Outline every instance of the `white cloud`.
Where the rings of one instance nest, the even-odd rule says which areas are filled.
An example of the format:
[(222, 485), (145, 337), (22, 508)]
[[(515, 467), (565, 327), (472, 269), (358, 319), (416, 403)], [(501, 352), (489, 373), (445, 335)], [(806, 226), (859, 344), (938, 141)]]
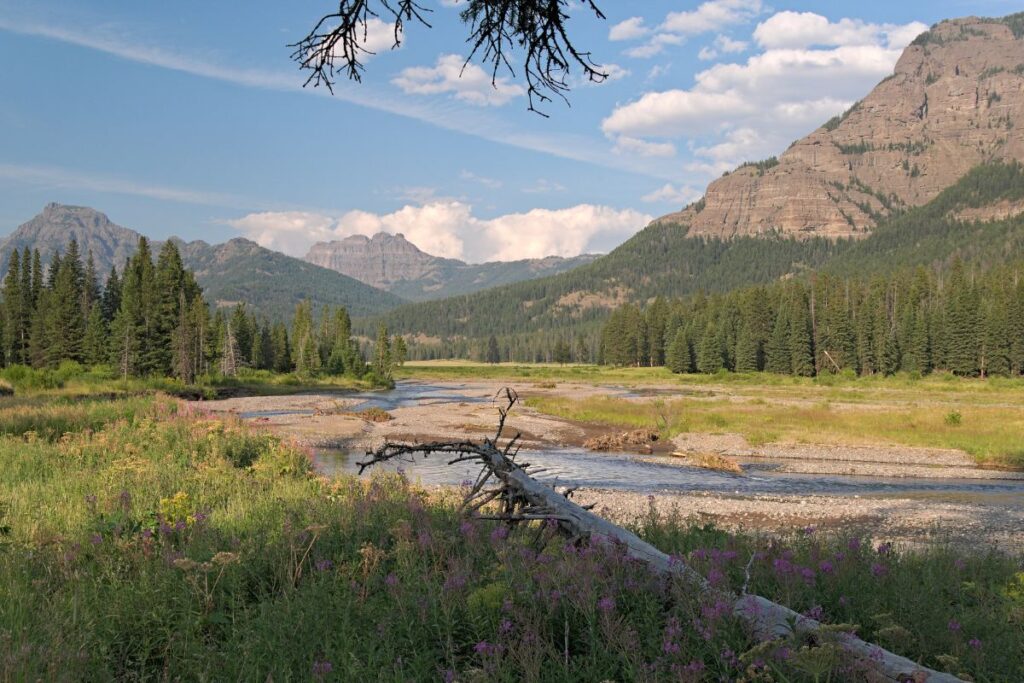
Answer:
[[(395, 28), (393, 23), (388, 23), (376, 18), (370, 18), (367, 22), (365, 32), (360, 32), (357, 37), (357, 41), (362, 49), (370, 53), (376, 54), (393, 49), (398, 49), (395, 44)], [(366, 61), (368, 55), (364, 54), (361, 61)], [(398, 37), (403, 38), (400, 31)]]
[[(617, 106), (602, 122), (602, 131), (616, 143), (612, 151), (623, 153), (623, 137), (660, 144), (685, 140), (696, 157), (686, 168), (712, 177), (742, 162), (780, 153), (790, 141), (806, 134), (832, 116), (844, 110), (891, 72), (905, 46), (923, 24), (877, 25), (846, 19), (834, 23), (811, 14), (780, 13), (763, 22), (754, 34), (758, 45), (769, 48), (738, 63), (718, 63), (697, 74), (694, 87), (646, 93), (637, 99)], [(703, 57), (744, 50), (748, 45), (721, 35)], [(828, 47), (810, 47), (827, 41)]]
[(628, 136), (620, 136), (615, 139), (615, 145), (613, 149), (616, 153), (623, 154), (630, 154), (645, 157), (671, 157), (676, 155), (676, 146), (669, 142), (663, 142), (659, 143), (646, 141), (641, 139)]
[(742, 52), (746, 50), (748, 46), (747, 42), (736, 40), (724, 35), (719, 34), (714, 40), (713, 45), (703, 47), (698, 54), (698, 58), (703, 61), (707, 61), (716, 59), (722, 54), (733, 54)]
[(463, 170), (460, 174), (460, 179), (477, 183), (491, 189), (497, 189), (502, 187), (503, 183), (499, 180), (479, 175), (467, 170)]
[(401, 233), (423, 250), (435, 255), (478, 262), (493, 260), (503, 261), (552, 255), (569, 256), (612, 248), (653, 220), (650, 215), (633, 210), (583, 204), (558, 210), (538, 209), (483, 219), (474, 216), (471, 205), (457, 201), (443, 201), (420, 206), (407, 206), (386, 215), (354, 210), (339, 216), (303, 212), (269, 212), (249, 214), (229, 223), (261, 245), (302, 257), (312, 244), (357, 234), (370, 236), (378, 232)]
[(560, 183), (543, 178), (539, 178), (533, 185), (522, 188), (522, 192), (529, 194), (541, 194), (558, 193), (566, 191), (566, 187)]
[(683, 38), (677, 35), (669, 33), (660, 33), (655, 35), (647, 42), (638, 46), (625, 50), (624, 54), (630, 57), (637, 58), (648, 58), (659, 54), (669, 45), (678, 45), (683, 43)]
[(747, 21), (759, 14), (762, 7), (762, 0), (709, 0), (691, 11), (670, 12), (658, 30), (681, 35), (694, 35), (719, 30), (727, 26)]
[(900, 49), (929, 27), (917, 21), (905, 25), (868, 23), (858, 19), (843, 18), (837, 22), (831, 22), (826, 17), (810, 12), (783, 11), (776, 14), (757, 26), (754, 32), (754, 38), (762, 47), (772, 49), (784, 48), (797, 49), (813, 47), (870, 46), (881, 45), (889, 48)]
[(634, 40), (643, 37), (649, 33), (650, 29), (644, 25), (644, 18), (637, 16), (625, 20), (611, 27), (608, 38), (611, 41), (621, 41)]
[(602, 130), (608, 135), (645, 136), (681, 136), (713, 130), (724, 120), (739, 113), (750, 113), (751, 105), (735, 92), (714, 92), (675, 90), (647, 93), (634, 102), (617, 108), (602, 123)]
[(649, 203), (666, 203), (679, 206), (685, 206), (700, 198), (702, 192), (690, 186), (683, 186), (677, 187), (671, 184), (665, 184), (665, 185), (643, 196), (642, 200)]
[(511, 82), (505, 77), (494, 80), (477, 64), (466, 64), (464, 58), (454, 54), (440, 55), (434, 67), (410, 67), (402, 70), (392, 82), (406, 93), (425, 95), (451, 93), (458, 99), (477, 106), (500, 106), (525, 93), (524, 88)]

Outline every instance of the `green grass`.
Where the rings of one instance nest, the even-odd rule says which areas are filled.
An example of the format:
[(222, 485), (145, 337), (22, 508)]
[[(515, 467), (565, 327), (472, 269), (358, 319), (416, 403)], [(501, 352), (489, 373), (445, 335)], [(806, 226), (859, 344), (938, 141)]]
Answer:
[[(495, 523), (460, 516), (455, 495), (431, 496), (397, 476), (327, 479), (314, 475), (310, 454), (235, 421), (216, 421), (166, 396), (92, 398), (80, 405), (51, 396), (0, 399), (0, 419), (9, 427), (0, 440), (0, 677), (4, 680), (368, 680), (549, 681), (733, 679), (791, 681), (856, 680), (863, 666), (839, 655), (827, 639), (815, 647), (781, 640), (759, 649), (713, 598), (702, 599), (685, 585), (659, 581), (613, 548), (549, 541), (538, 554), (532, 529), (509, 536)], [(653, 513), (634, 527), (642, 536), (701, 571), (716, 585), (738, 590), (750, 563), (752, 590), (843, 628), (932, 666), (988, 681), (1021, 680), (1024, 675), (1024, 580), (1019, 558), (938, 547), (922, 552), (875, 551), (867, 541), (808, 533), (781, 541), (731, 534)]]
[(177, 379), (166, 377), (123, 378), (108, 366), (83, 367), (77, 363), (65, 361), (55, 369), (35, 369), (24, 366), (11, 366), (0, 370), (0, 380), (18, 396), (53, 396), (132, 395), (159, 392), (190, 399), (211, 399), (231, 396), (287, 394), (308, 391), (364, 390), (378, 387), (367, 379), (359, 379), (347, 376), (301, 376), (294, 373), (275, 373), (263, 370), (242, 369), (235, 378), (212, 375), (199, 377), (194, 384), (187, 384)]
[(685, 432), (738, 433), (754, 445), (776, 442), (824, 444), (872, 444), (961, 449), (973, 456), (980, 464), (999, 467), (1024, 468), (1024, 407), (983, 405), (963, 407), (953, 411), (946, 405), (874, 405), (862, 403), (837, 407), (829, 402), (790, 404), (756, 398), (688, 398), (672, 400), (632, 400), (604, 397), (573, 398), (562, 396), (527, 397), (526, 405), (539, 411), (571, 420), (632, 428), (658, 428), (666, 439)]

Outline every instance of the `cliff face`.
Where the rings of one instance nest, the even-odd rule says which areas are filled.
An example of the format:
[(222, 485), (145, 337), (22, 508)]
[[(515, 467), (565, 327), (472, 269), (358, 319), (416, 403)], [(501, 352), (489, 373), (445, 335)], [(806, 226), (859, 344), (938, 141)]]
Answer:
[(923, 205), (978, 164), (1000, 160), (1024, 160), (1024, 14), (1000, 19), (965, 18), (943, 22), (916, 39), (904, 52), (891, 75), (849, 111), (793, 144), (774, 164), (748, 165), (710, 184), (703, 201), (657, 220), (690, 224), (690, 234), (724, 237), (773, 233), (834, 238), (864, 235), (895, 208)]
[(470, 293), (491, 287), (559, 273), (594, 260), (595, 256), (585, 255), (570, 258), (550, 257), (509, 262), (495, 262), (480, 264), (468, 264), (459, 260), (436, 257), (422, 251), (400, 234), (379, 233), (370, 238), (358, 234), (338, 241), (316, 243), (305, 256), (306, 261), (335, 271), (410, 300), (425, 300)]
[(381, 232), (371, 238), (361, 235), (353, 235), (339, 241), (321, 242), (314, 245), (305, 257), (306, 261), (339, 272), (376, 287), (389, 288), (398, 281), (421, 279), (430, 275), (446, 260), (422, 252), (401, 234), (393, 235)]

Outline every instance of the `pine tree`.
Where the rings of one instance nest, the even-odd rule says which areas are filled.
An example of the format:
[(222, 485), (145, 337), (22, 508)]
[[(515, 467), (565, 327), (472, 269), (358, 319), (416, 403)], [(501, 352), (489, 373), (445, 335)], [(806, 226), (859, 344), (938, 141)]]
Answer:
[(709, 321), (705, 328), (699, 344), (697, 355), (697, 368), (701, 373), (712, 374), (724, 368), (724, 346), (720, 329), (714, 321)]
[(194, 312), (187, 299), (185, 291), (181, 290), (179, 294), (179, 302), (178, 321), (171, 335), (172, 367), (173, 374), (187, 384), (194, 383), (198, 370), (197, 345), (196, 341), (197, 333), (197, 326), (193, 316)]
[(792, 374), (793, 353), (791, 347), (792, 336), (791, 332), (792, 328), (788, 314), (788, 307), (782, 306), (778, 312), (772, 334), (766, 347), (765, 370), (772, 373), (783, 374)]
[(501, 359), (498, 343), (495, 336), (491, 335), (488, 340), (486, 353), (485, 356), (485, 362), (492, 364), (500, 363)]
[(968, 280), (961, 262), (957, 261), (953, 266), (949, 280), (949, 290), (947, 294), (946, 320), (947, 334), (946, 362), (950, 371), (961, 376), (975, 376), (980, 372), (978, 352), (981, 341), (978, 308), (980, 301), (973, 284)]
[(65, 257), (57, 262), (57, 271), (51, 283), (52, 294), (47, 318), (44, 322), (46, 333), (50, 338), (48, 342), (49, 365), (54, 365), (65, 359), (79, 361), (83, 360), (83, 343), (85, 332), (85, 320), (82, 309), (82, 270), (76, 242), (72, 239)]
[(121, 296), (121, 283), (116, 267), (112, 266), (106, 283), (103, 290), (100, 306), (104, 320), (109, 324), (114, 318), (120, 308)]
[(666, 354), (666, 363), (669, 369), (674, 373), (680, 374), (692, 372), (693, 368), (693, 364), (689, 338), (685, 327), (680, 327), (677, 331), (675, 337), (669, 345)]
[(392, 357), (393, 365), (397, 367), (403, 366), (407, 359), (408, 355), (408, 348), (405, 339), (400, 335), (395, 335), (392, 342)]
[(306, 376), (316, 373), (320, 367), (320, 356), (313, 323), (311, 304), (308, 300), (297, 305), (293, 321), (292, 344), (292, 357), (295, 373)]
[[(283, 323), (276, 323), (271, 330), (271, 344), (272, 348), (271, 363), (271, 369), (276, 372), (281, 373), (286, 373), (292, 371), (291, 351), (288, 338), (287, 329)], [(349, 371), (346, 365), (343, 371)]]
[(82, 350), (84, 362), (89, 365), (101, 365), (108, 361), (109, 343), (107, 325), (103, 318), (101, 306), (93, 305), (86, 323)]
[(52, 317), (52, 290), (44, 288), (40, 293), (35, 309), (32, 313), (26, 361), (34, 368), (43, 368), (50, 367), (56, 364), (56, 357), (51, 345), (54, 341), (51, 333), (50, 324)]
[(392, 360), (390, 344), (387, 327), (382, 322), (378, 327), (378, 332), (374, 347), (374, 352), (373, 371), (377, 378), (384, 381), (390, 381), (392, 376)]
[(24, 299), (22, 292), (21, 269), (21, 259), (18, 250), (13, 250), (10, 257), (9, 268), (3, 284), (2, 294), (4, 319), (3, 326), (3, 340), (4, 356), (6, 364), (24, 363), (25, 359), (25, 344), (27, 335), (24, 329), (24, 317), (23, 313)]
[(812, 331), (807, 298), (801, 290), (793, 292), (793, 298), (790, 304), (790, 318), (789, 345), (791, 356), (791, 372), (798, 376), (813, 376), (815, 372), (814, 350), (812, 344)]

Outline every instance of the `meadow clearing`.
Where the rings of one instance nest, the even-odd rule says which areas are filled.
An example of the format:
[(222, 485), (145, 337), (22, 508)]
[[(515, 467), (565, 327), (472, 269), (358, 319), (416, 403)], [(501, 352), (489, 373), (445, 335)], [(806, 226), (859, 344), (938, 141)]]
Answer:
[[(325, 477), (315, 472), (309, 451), (228, 416), (210, 416), (198, 405), (154, 391), (92, 388), (87, 397), (70, 381), (64, 387), (21, 391), (0, 400), (0, 676), (5, 680), (240, 680), (682, 680), (811, 681), (868, 679), (866, 663), (852, 661), (828, 641), (755, 643), (719, 603), (697, 597), (682, 584), (658, 579), (612, 547), (568, 544), (554, 535), (537, 545), (535, 532), (458, 514), (459, 491), (423, 490), (399, 475)], [(911, 550), (873, 542), (869, 537), (806, 528), (781, 536), (730, 533), (681, 518), (653, 505), (630, 525), (642, 537), (701, 571), (716, 587), (739, 590), (750, 567), (750, 590), (927, 665), (980, 680), (1020, 680), (1024, 675), (1024, 576), (1019, 557), (997, 552), (965, 552), (943, 545)]]

